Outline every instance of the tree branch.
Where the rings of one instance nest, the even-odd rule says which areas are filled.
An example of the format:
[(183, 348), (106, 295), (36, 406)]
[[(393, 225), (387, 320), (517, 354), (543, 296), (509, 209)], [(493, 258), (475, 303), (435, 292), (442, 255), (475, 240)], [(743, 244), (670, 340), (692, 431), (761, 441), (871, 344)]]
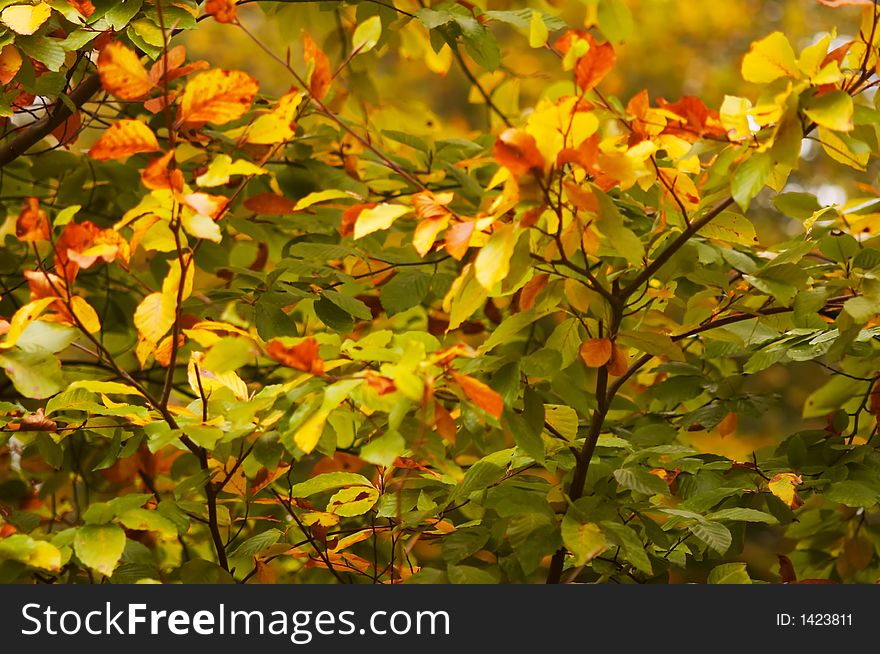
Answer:
[[(16, 159), (64, 123), (73, 113), (68, 105), (59, 100), (52, 111), (42, 118), (33, 123), (12, 139), (0, 146), (0, 167), (4, 167)], [(79, 108), (91, 99), (101, 89), (101, 80), (96, 72), (87, 77), (70, 93), (69, 97), (75, 107)]]

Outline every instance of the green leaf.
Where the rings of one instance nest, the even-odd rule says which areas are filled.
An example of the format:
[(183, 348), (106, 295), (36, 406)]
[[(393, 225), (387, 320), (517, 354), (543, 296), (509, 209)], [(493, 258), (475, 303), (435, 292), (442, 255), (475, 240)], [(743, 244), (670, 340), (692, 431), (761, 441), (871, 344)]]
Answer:
[(111, 576), (122, 555), (125, 546), (126, 538), (124, 532), (119, 526), (112, 524), (86, 525), (77, 530), (74, 542), (74, 548), (77, 556), (85, 565), (99, 573), (107, 576)]
[(600, 0), (598, 7), (598, 17), (599, 28), (609, 41), (618, 44), (628, 40), (634, 31), (634, 19), (624, 0)]
[(497, 70), (501, 62), (501, 50), (496, 38), (492, 32), (476, 20), (470, 17), (463, 17), (457, 16), (456, 21), (461, 27), (464, 42), (467, 52), (478, 65), (489, 71)]
[(105, 13), (104, 17), (117, 32), (123, 30), (140, 10), (143, 4), (143, 0), (122, 0), (119, 2), (114, 3), (110, 10)]
[(563, 519), (561, 529), (561, 533), (564, 544), (574, 556), (574, 566), (581, 566), (605, 551), (609, 546), (602, 530), (597, 524), (590, 522), (583, 522), (579, 519), (578, 512), (569, 510)]
[(431, 277), (423, 273), (415, 272), (403, 272), (395, 275), (392, 279), (382, 286), (380, 298), (383, 307), (390, 316), (400, 313), (420, 304), (426, 296), (431, 284)]
[(773, 171), (774, 163), (770, 153), (763, 153), (753, 154), (737, 167), (732, 178), (731, 193), (735, 201), (743, 211), (747, 210), (752, 199), (760, 192), (770, 179)]
[(31, 567), (52, 571), (58, 571), (61, 566), (61, 553), (57, 547), (49, 542), (37, 540), (24, 534), (14, 534), (0, 540), (0, 561), (9, 560), (17, 561)]
[(500, 480), (504, 475), (514, 450), (509, 449), (496, 452), (485, 457), (470, 466), (462, 481), (450, 496), (450, 502), (466, 498), (472, 493), (486, 488)]
[(563, 405), (548, 404), (544, 406), (545, 412), (545, 422), (556, 432), (568, 441), (574, 441), (577, 437), (577, 433), (579, 422), (577, 413), (573, 408)]
[(758, 241), (754, 225), (746, 217), (733, 212), (725, 211), (699, 230), (698, 235), (728, 243), (750, 246), (756, 245)]
[(120, 514), (118, 519), (121, 524), (127, 528), (133, 530), (157, 532), (164, 537), (173, 539), (177, 537), (178, 531), (174, 523), (167, 518), (156, 511), (142, 508), (133, 508)]
[(611, 521), (602, 521), (600, 524), (609, 541), (622, 548), (626, 559), (632, 564), (634, 568), (648, 575), (653, 575), (653, 569), (642, 542), (634, 530), (626, 525)]
[(323, 492), (349, 486), (364, 486), (373, 487), (368, 479), (362, 475), (355, 473), (339, 472), (321, 474), (306, 481), (294, 485), (291, 490), (291, 496), (295, 498), (305, 498)]
[(673, 342), (671, 338), (664, 334), (648, 332), (621, 331), (617, 334), (619, 342), (640, 351), (656, 356), (665, 357), (672, 361), (677, 361), (684, 362), (685, 358), (680, 346)]
[(18, 36), (15, 41), (15, 45), (26, 55), (44, 64), (51, 71), (57, 72), (61, 70), (65, 60), (66, 52), (58, 40), (43, 36)]
[(720, 521), (727, 520), (731, 521), (750, 522), (770, 524), (777, 524), (778, 520), (773, 516), (769, 514), (755, 509), (739, 507), (733, 507), (719, 510), (706, 516), (707, 520)]
[(837, 90), (813, 96), (805, 102), (804, 113), (818, 125), (832, 130), (846, 132), (853, 129), (853, 101), (851, 96), (843, 90)]
[(360, 54), (368, 52), (375, 47), (381, 37), (382, 31), (382, 24), (380, 16), (372, 16), (358, 25), (353, 35), (352, 50)]
[(740, 563), (728, 563), (717, 566), (709, 573), (707, 580), (709, 584), (751, 584), (752, 581), (747, 572), (747, 567), (746, 563)]
[(802, 220), (807, 220), (815, 213), (821, 210), (822, 208), (814, 194), (799, 192), (788, 192), (775, 195), (772, 201), (774, 205), (779, 211), (785, 215)]
[(634, 266), (642, 265), (645, 255), (644, 246), (636, 234), (624, 225), (623, 217), (610, 197), (593, 184), (592, 190), (599, 203), (600, 220), (598, 222), (598, 227), (605, 239), (603, 243), (605, 247), (621, 256)]
[(669, 494), (669, 488), (666, 482), (662, 479), (652, 474), (646, 470), (635, 468), (622, 468), (614, 471), (614, 476), (618, 483), (625, 488), (647, 495)]
[(371, 320), (372, 314), (368, 306), (361, 301), (355, 298), (336, 291), (325, 291), (322, 296), (350, 315), (362, 320)]
[(722, 555), (726, 553), (732, 542), (732, 536), (729, 530), (722, 523), (705, 520), (700, 520), (688, 524), (688, 528), (693, 534), (707, 545), (713, 550)]
[(26, 348), (16, 347), (0, 352), (0, 364), (13, 383), (17, 391), (26, 397), (34, 399), (45, 399), (61, 391), (64, 386), (60, 362), (50, 352), (39, 346), (30, 346)]
[(249, 538), (236, 547), (234, 551), (229, 554), (230, 557), (253, 557), (278, 542), (284, 534), (277, 529), (271, 528)]
[(447, 572), (449, 582), (453, 584), (498, 584), (500, 575), (497, 572), (471, 566), (461, 565), (448, 565)]
[(867, 485), (857, 481), (847, 480), (833, 483), (821, 494), (824, 498), (830, 501), (856, 508), (872, 508), (877, 504), (880, 493)]

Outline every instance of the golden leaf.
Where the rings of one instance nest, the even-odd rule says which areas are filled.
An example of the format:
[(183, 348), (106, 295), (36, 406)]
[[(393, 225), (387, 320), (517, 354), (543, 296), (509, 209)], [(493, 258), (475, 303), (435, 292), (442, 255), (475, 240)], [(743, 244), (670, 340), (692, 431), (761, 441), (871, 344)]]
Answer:
[(185, 125), (198, 125), (204, 123), (223, 124), (238, 118), (248, 111), (258, 90), (258, 82), (245, 72), (215, 69), (198, 74), (188, 82), (181, 97), (177, 118)]
[(153, 87), (152, 83), (145, 68), (137, 55), (133, 50), (118, 42), (112, 42), (102, 50), (97, 63), (98, 70), (104, 89), (119, 99), (128, 101), (140, 99), (147, 95)]
[(97, 161), (112, 160), (124, 160), (135, 154), (159, 150), (159, 145), (155, 135), (149, 127), (140, 121), (131, 119), (123, 119), (110, 126), (101, 136), (88, 152), (89, 156)]

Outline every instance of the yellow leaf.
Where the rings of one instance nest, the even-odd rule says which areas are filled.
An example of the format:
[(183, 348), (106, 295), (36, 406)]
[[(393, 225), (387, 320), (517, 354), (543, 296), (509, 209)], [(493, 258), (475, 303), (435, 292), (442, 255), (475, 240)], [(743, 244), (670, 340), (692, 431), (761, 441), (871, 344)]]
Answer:
[(193, 351), (190, 356), (187, 368), (187, 376), (188, 382), (194, 393), (200, 396), (204, 393), (205, 397), (209, 397), (212, 392), (221, 388), (226, 388), (232, 391), (236, 399), (244, 401), (248, 399), (249, 395), (246, 384), (236, 373), (229, 371), (222, 373), (215, 373), (201, 366), (205, 356), (203, 352)]
[(317, 445), (323, 433), (324, 427), (331, 411), (322, 408), (310, 416), (296, 432), (294, 436), (294, 441), (296, 445), (306, 453), (310, 453)]
[(181, 302), (190, 297), (193, 288), (194, 270), (195, 266), (192, 263), (191, 256), (185, 256), (183, 261), (185, 268), (185, 278), (183, 281), (183, 287), (181, 290), (181, 262), (176, 259), (171, 261), (169, 267), (169, 271), (163, 282), (162, 289), (162, 301), (166, 309), (176, 314), (178, 302), (178, 294), (180, 294), (179, 301)]
[(180, 99), (178, 118), (182, 123), (190, 125), (204, 123), (223, 124), (239, 118), (249, 109), (258, 90), (258, 83), (253, 77), (241, 71), (230, 71), (215, 69), (198, 74), (188, 82)]
[(330, 499), (327, 506), (327, 511), (343, 517), (353, 517), (363, 515), (375, 505), (379, 498), (380, 494), (378, 490), (371, 486), (354, 486), (344, 488), (334, 494)]
[(240, 159), (233, 162), (232, 158), (224, 154), (218, 154), (205, 172), (196, 178), (196, 183), (202, 187), (215, 187), (227, 184), (232, 176), (237, 175), (249, 176), (266, 174), (268, 172), (259, 166), (246, 160)]
[(542, 48), (546, 43), (549, 33), (540, 11), (533, 10), (529, 30), (529, 45), (533, 48)]
[(80, 323), (89, 333), (95, 333), (101, 330), (100, 320), (94, 308), (84, 299), (78, 296), (71, 297), (71, 306), (73, 313)]
[(834, 160), (861, 171), (865, 171), (870, 155), (870, 147), (863, 142), (852, 139), (846, 134), (840, 134), (819, 125), (817, 133), (824, 150)]
[(35, 320), (45, 311), (47, 307), (59, 298), (54, 297), (50, 297), (36, 300), (25, 305), (17, 310), (10, 321), (8, 330), (4, 341), (0, 343), (0, 349), (7, 349), (14, 346), (28, 325)]
[(104, 394), (108, 393), (128, 395), (140, 395), (139, 391), (133, 387), (119, 382), (90, 380), (79, 380), (72, 383), (68, 386), (68, 390), (72, 390), (80, 388), (93, 392)]
[(174, 307), (163, 301), (163, 293), (155, 292), (145, 297), (143, 301), (138, 305), (134, 315), (134, 323), (140, 336), (154, 347), (173, 325), (175, 317)]
[(848, 132), (854, 128), (853, 119), (854, 107), (852, 97), (845, 91), (838, 90), (811, 97), (805, 104), (804, 113), (818, 125), (836, 131)]
[(381, 230), (388, 229), (394, 222), (398, 218), (412, 211), (410, 207), (386, 203), (382, 203), (373, 208), (361, 211), (356, 220), (354, 230), (354, 239), (359, 239), (372, 233)]
[(20, 35), (33, 35), (49, 18), (52, 11), (51, 7), (45, 2), (40, 2), (35, 5), (28, 5), (22, 4), (9, 6), (0, 13), (0, 20), (10, 29), (14, 32)]
[(211, 241), (217, 243), (221, 242), (222, 236), (219, 225), (210, 217), (200, 213), (186, 212), (181, 218), (181, 223), (185, 231), (194, 237)]
[(351, 199), (351, 195), (345, 191), (331, 189), (322, 191), (310, 193), (295, 203), (294, 211), (301, 211), (315, 204), (336, 199)]
[(480, 251), (475, 261), (475, 267), (476, 279), (483, 288), (490, 291), (507, 276), (510, 268), (510, 262), (516, 243), (518, 235), (513, 224), (506, 224), (494, 232), (485, 246)]
[(719, 110), (719, 115), (722, 125), (726, 131), (728, 136), (732, 140), (742, 140), (750, 137), (752, 133), (752, 125), (749, 119), (751, 110), (753, 105), (748, 99), (740, 97), (726, 95)]
[(765, 85), (781, 77), (801, 78), (801, 75), (793, 49), (787, 37), (782, 33), (777, 31), (762, 39), (753, 43), (749, 52), (745, 55), (742, 65), (742, 76), (747, 81)]
[(776, 496), (784, 502), (791, 508), (796, 508), (803, 503), (797, 495), (796, 490), (797, 486), (803, 483), (801, 477), (793, 473), (780, 473), (771, 478), (768, 483), (768, 487), (771, 493)]
[(277, 105), (270, 113), (260, 116), (250, 125), (246, 128), (244, 139), (249, 143), (267, 145), (286, 142), (295, 136), (293, 125), (295, 116), (302, 99), (302, 94), (295, 92), (281, 97)]
[(377, 15), (371, 17), (359, 24), (354, 33), (353, 38), (352, 50), (359, 54), (365, 53), (374, 48), (380, 39), (382, 31), (381, 18)]
[(27, 564), (33, 567), (53, 571), (58, 571), (61, 567), (61, 553), (59, 549), (51, 543), (44, 541), (35, 541), (33, 549), (28, 555)]

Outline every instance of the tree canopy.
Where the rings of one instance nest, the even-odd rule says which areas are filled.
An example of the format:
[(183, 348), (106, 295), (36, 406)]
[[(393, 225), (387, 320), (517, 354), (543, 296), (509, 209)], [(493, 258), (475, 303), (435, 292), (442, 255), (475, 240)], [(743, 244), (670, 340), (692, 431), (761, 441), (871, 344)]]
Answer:
[(876, 181), (880, 120), (876, 99), (880, 10), (872, 0), (706, 4), (616, 0), (499, 2), (182, 0), (0, 1), (0, 239), (0, 581), (34, 583), (485, 583), (872, 582), (880, 576), (880, 456), (876, 450), (880, 400), (880, 190)]

